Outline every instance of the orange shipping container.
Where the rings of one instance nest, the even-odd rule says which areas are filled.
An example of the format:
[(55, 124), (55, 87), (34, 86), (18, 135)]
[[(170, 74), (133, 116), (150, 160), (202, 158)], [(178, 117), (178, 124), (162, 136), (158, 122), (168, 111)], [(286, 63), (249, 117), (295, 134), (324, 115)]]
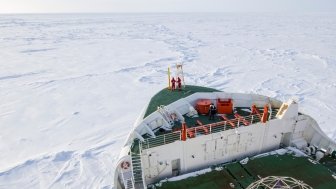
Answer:
[(219, 114), (232, 114), (233, 112), (233, 104), (232, 99), (226, 99), (220, 100), (222, 99), (217, 99), (217, 110)]
[(204, 114), (202, 115), (208, 114), (210, 108), (211, 100), (207, 99), (201, 99), (197, 101), (196, 106), (196, 110), (197, 110), (199, 114)]

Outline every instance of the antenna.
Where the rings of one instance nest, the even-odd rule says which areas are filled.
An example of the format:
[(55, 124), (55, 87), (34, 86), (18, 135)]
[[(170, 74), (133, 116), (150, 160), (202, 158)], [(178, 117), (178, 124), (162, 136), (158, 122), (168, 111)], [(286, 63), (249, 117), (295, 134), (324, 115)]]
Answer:
[(168, 73), (167, 71), (168, 75), (168, 90), (171, 90), (171, 82), (170, 79), (171, 81), (171, 76), (169, 75), (171, 75), (170, 71), (170, 67), (168, 67)]
[(182, 87), (185, 88), (185, 83), (183, 71), (183, 64), (181, 63), (177, 63), (176, 66), (176, 77), (180, 77), (182, 81)]

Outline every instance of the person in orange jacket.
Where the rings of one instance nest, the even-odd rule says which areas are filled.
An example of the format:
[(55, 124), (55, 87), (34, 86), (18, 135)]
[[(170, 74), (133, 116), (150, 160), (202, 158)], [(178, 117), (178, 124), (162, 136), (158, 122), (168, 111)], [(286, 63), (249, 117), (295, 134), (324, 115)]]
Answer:
[(176, 87), (175, 86), (176, 79), (175, 81), (174, 77), (172, 77), (171, 82), (171, 89), (172, 91), (175, 90)]
[(178, 88), (181, 92), (181, 80), (179, 76), (177, 79), (178, 87)]

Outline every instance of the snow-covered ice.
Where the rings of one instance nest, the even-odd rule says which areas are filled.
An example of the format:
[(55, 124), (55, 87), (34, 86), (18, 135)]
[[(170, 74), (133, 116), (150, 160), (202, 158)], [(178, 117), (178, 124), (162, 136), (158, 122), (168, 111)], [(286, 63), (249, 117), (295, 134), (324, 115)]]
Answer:
[(196, 176), (205, 174), (211, 172), (212, 170), (211, 168), (207, 168), (205, 169), (204, 169), (197, 171), (181, 175), (174, 177), (168, 179), (163, 181), (163, 182), (168, 181), (177, 181), (192, 177), (196, 177)]
[(156, 92), (166, 86), (166, 71), (168, 66), (182, 61), (187, 83), (211, 87), (230, 92), (257, 93), (285, 100), (292, 97), (299, 101), (300, 110), (316, 119), (324, 132), (335, 140), (336, 106), (336, 14), (253, 14), (223, 13), (221, 14), (81, 14), (19, 15), (0, 15), (0, 185), (0, 189), (17, 188), (112, 188), (113, 184), (114, 164), (125, 139), (135, 120), (143, 107)]

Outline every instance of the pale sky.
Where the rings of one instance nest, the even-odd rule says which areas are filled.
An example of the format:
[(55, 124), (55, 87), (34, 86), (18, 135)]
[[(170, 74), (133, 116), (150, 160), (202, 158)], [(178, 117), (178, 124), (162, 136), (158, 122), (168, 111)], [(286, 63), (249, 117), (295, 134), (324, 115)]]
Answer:
[(0, 0), (0, 13), (60, 13), (64, 12), (68, 13), (83, 12), (165, 12), (336, 12), (336, 0)]

